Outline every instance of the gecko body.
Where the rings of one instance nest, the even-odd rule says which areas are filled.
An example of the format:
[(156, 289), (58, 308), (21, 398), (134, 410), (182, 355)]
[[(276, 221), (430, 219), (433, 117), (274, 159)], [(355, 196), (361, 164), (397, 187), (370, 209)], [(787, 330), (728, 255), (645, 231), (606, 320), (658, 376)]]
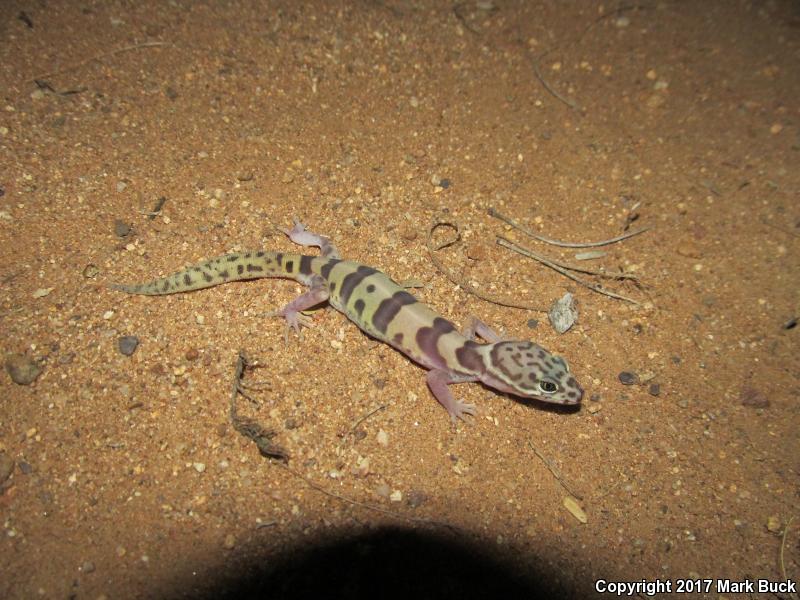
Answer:
[[(487, 325), (475, 318), (462, 334), (447, 320), (380, 271), (357, 262), (342, 260), (329, 238), (306, 231), (298, 221), (291, 230), (281, 229), (292, 241), (305, 247), (319, 246), (320, 256), (263, 251), (228, 254), (203, 262), (167, 277), (137, 285), (114, 285), (110, 287), (132, 294), (163, 295), (198, 290), (231, 281), (269, 277), (290, 278), (308, 286), (309, 290), (273, 314), (285, 317), (287, 325), (298, 331), (311, 323), (301, 312), (326, 301), (345, 315), (367, 334), (394, 347), (428, 370), (427, 383), (433, 394), (448, 412), (453, 422), (467, 414), (474, 415), (475, 407), (454, 398), (448, 384), (479, 381), (496, 390), (552, 403), (574, 405), (580, 403), (583, 392), (564, 359), (529, 341), (504, 340)], [(476, 342), (476, 335), (484, 339), (487, 343)]]

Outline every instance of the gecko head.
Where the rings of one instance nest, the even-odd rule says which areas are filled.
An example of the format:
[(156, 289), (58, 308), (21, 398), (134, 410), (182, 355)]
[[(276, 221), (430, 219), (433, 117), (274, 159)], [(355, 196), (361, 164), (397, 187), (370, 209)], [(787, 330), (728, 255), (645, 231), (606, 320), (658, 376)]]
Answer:
[(549, 352), (533, 342), (513, 341), (501, 341), (487, 346), (488, 352), (487, 368), (483, 379), (486, 384), (497, 389), (523, 397), (563, 405), (574, 405), (579, 404), (583, 395), (583, 390), (569, 371), (568, 365), (564, 359)]

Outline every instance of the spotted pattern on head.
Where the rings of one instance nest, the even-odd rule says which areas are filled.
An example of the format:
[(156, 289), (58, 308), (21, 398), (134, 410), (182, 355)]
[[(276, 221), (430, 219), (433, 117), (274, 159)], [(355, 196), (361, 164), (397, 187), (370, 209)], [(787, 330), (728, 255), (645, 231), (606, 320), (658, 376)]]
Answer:
[(487, 371), (491, 378), (498, 380), (509, 388), (514, 393), (524, 397), (533, 398), (552, 403), (573, 405), (580, 402), (583, 392), (574, 377), (570, 375), (568, 365), (563, 358), (551, 354), (543, 348), (531, 342), (503, 341), (491, 345), (490, 359)]

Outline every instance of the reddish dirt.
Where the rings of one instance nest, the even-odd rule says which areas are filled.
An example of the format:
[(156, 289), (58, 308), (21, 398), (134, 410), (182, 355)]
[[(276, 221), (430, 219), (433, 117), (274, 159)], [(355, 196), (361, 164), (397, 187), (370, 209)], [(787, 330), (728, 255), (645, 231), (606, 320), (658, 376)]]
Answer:
[[(5, 2), (0, 9), (0, 351), (25, 355), (44, 368), (32, 385), (0, 377), (0, 597), (136, 598), (210, 595), (262, 565), (276, 565), (317, 540), (409, 529), (424, 537), (419, 547), (451, 543), (473, 557), (476, 544), (503, 568), (578, 596), (593, 595), (594, 581), (713, 579), (697, 597), (737, 597), (716, 588), (718, 578), (782, 580), (781, 546), (786, 577), (800, 577), (798, 498), (798, 313), (800, 14), (797, 2), (648, 2), (641, 4), (498, 2), (229, 3)], [(455, 396), (480, 406), (479, 417), (454, 429), (425, 386), (424, 371), (328, 309), (314, 315), (316, 326), (284, 346), (282, 323), (262, 316), (297, 295), (295, 283), (267, 279), (154, 299), (109, 291), (108, 283), (144, 281), (234, 249), (295, 249), (275, 228), (296, 217), (335, 240), (344, 256), (379, 268), (396, 279), (422, 282), (416, 295), (461, 326), (473, 314), (516, 337), (531, 338), (566, 358), (587, 392), (580, 412), (521, 402), (474, 384), (454, 386)], [(606, 281), (607, 288), (638, 300), (640, 306), (602, 296), (495, 244), (497, 234), (573, 263), (575, 251), (542, 245), (486, 214), (491, 207), (550, 238), (583, 241), (613, 237), (629, 226), (652, 228), (585, 264), (636, 274), (642, 285)], [(435, 253), (451, 271), (489, 293), (545, 307), (570, 290), (579, 301), (580, 319), (567, 334), (556, 335), (545, 314), (486, 303), (447, 280), (433, 265), (425, 245), (428, 223), (441, 214), (461, 225), (462, 241)], [(240, 404), (241, 412), (276, 430), (295, 474), (265, 459), (231, 426), (227, 407), (238, 349), (265, 365), (247, 377), (268, 382)], [(131, 357), (118, 350), (121, 336), (136, 336), (140, 343)], [(563, 504), (572, 493), (587, 516), (582, 524)], [(618, 377), (625, 370), (645, 381), (625, 387)], [(354, 561), (353, 568), (373, 572), (377, 565)]]

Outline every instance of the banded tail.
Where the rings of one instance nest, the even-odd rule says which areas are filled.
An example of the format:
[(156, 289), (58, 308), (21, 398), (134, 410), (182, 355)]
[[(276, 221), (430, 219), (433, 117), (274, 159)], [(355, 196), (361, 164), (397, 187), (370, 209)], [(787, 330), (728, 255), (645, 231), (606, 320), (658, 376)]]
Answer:
[(261, 251), (256, 252), (234, 253), (221, 256), (202, 262), (166, 277), (140, 284), (110, 284), (110, 288), (131, 294), (154, 296), (180, 293), (212, 287), (226, 282), (268, 277), (286, 277), (295, 279), (299, 273), (291, 267), (300, 263), (302, 255)]

